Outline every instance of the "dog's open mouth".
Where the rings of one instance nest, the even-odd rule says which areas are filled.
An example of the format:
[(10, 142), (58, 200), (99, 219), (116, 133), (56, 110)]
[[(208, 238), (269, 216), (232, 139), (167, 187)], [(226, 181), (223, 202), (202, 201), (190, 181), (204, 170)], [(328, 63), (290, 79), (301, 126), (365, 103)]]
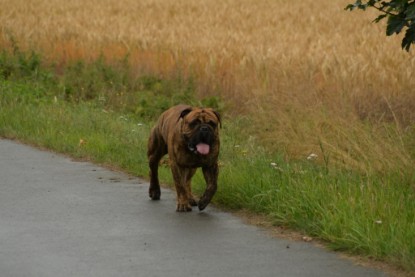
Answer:
[(196, 153), (196, 154), (207, 155), (210, 153), (210, 145), (206, 144), (207, 143), (200, 142), (195, 146), (189, 143), (188, 147), (190, 151)]
[(199, 154), (205, 155), (209, 154), (210, 150), (210, 146), (208, 144), (202, 143), (200, 143), (196, 145), (196, 149)]

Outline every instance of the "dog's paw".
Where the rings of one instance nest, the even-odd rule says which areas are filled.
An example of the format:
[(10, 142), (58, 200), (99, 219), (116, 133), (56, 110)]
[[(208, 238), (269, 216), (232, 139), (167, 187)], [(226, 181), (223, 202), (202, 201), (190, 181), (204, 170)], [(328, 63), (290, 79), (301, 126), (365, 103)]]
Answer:
[(160, 189), (151, 189), (150, 187), (149, 192), (149, 197), (153, 200), (160, 200), (161, 193)]
[(200, 211), (204, 210), (209, 203), (209, 201), (206, 201), (208, 200), (202, 198), (202, 200), (201, 198), (198, 204), (198, 207)]
[(198, 204), (198, 203), (195, 199), (191, 198), (190, 200), (189, 198), (189, 204), (192, 206), (197, 206)]
[(188, 204), (177, 204), (176, 212), (188, 212), (192, 211), (192, 207)]

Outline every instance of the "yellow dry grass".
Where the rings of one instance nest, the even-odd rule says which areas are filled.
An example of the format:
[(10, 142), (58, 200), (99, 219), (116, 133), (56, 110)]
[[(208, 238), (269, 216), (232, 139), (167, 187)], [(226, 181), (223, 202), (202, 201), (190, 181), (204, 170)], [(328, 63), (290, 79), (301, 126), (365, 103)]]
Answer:
[(12, 1), (0, 0), (0, 43), (5, 46), (9, 34), (13, 35), (21, 46), (40, 51), (50, 58), (62, 61), (81, 58), (89, 60), (102, 53), (109, 58), (120, 58), (128, 52), (137, 74), (156, 74), (168, 78), (177, 75), (196, 78), (200, 97), (218, 95), (226, 100), (229, 114), (248, 114), (256, 127), (248, 126), (246, 130), (272, 150), (282, 151), (289, 157), (304, 158), (311, 153), (330, 156), (330, 161), (363, 170), (384, 170), (412, 166), (413, 141), (407, 138), (415, 119), (415, 58), (413, 49), (409, 54), (400, 50), (400, 37), (385, 37), (383, 24), (371, 24), (376, 15), (373, 11), (348, 13), (343, 9), (352, 0), (310, 0), (296, 1), (274, 0), (217, 0), (201, 1), (179, 0), (16, 0)]

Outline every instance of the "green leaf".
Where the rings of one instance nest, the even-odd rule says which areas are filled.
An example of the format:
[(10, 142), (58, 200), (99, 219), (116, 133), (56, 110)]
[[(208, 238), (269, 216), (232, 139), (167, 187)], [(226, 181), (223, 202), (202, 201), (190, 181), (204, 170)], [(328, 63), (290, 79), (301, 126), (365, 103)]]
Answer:
[(415, 3), (411, 3), (406, 10), (406, 15), (405, 19), (408, 20), (414, 20), (415, 18)]
[(355, 5), (354, 4), (350, 4), (346, 6), (345, 9), (346, 10), (348, 10), (353, 11), (355, 7)]
[(398, 10), (402, 10), (404, 9), (406, 4), (407, 4), (408, 0), (392, 0), (388, 5), (394, 9)]
[(415, 23), (413, 23), (406, 31), (405, 36), (402, 41), (402, 49), (404, 49), (407, 51), (409, 51), (411, 44), (414, 44), (415, 42)]
[(386, 32), (387, 36), (393, 35), (394, 33), (399, 34), (403, 27), (407, 25), (407, 21), (402, 17), (399, 15), (389, 15), (387, 25)]
[(369, 6), (373, 6), (378, 2), (380, 1), (378, 0), (369, 0), (367, 4)]
[(378, 16), (373, 22), (377, 23), (384, 18), (388, 16), (387, 14), (383, 14), (379, 16)]
[(368, 4), (362, 4), (362, 1), (361, 0), (357, 0), (354, 4), (350, 4), (346, 6), (345, 10), (349, 10), (352, 11), (357, 8), (362, 10), (366, 10), (366, 8)]

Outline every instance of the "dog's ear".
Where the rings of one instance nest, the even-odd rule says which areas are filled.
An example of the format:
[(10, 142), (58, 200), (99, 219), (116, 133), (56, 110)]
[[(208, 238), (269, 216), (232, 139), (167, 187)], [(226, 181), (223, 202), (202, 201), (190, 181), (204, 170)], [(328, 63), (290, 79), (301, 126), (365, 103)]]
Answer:
[(218, 120), (220, 128), (221, 126), (222, 128), (221, 117), (220, 113), (212, 109), (212, 111), (216, 116)]
[(183, 118), (192, 111), (192, 110), (191, 106), (190, 108), (187, 108), (180, 113), (180, 115), (179, 119), (182, 118)]

